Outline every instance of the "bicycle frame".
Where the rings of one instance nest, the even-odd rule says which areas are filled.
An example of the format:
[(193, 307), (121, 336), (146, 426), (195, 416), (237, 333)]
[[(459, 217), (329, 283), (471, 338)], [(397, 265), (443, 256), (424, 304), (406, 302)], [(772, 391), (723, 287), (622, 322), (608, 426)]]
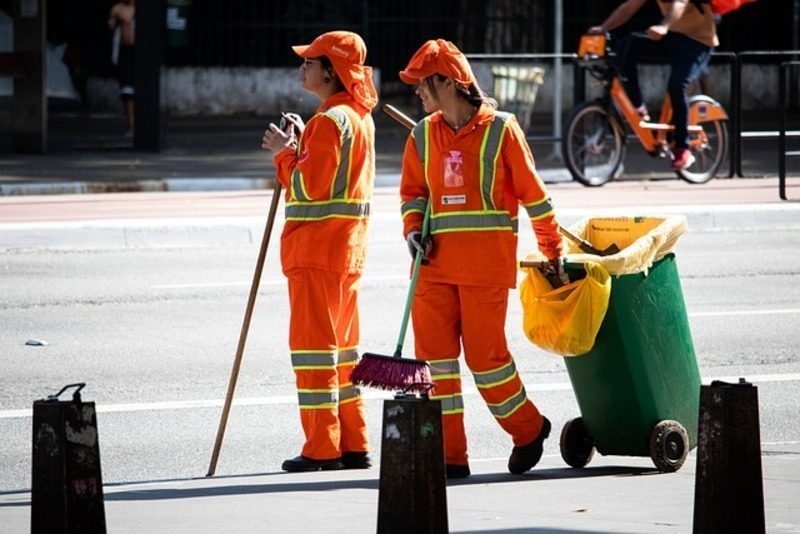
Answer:
[[(616, 66), (607, 63), (609, 68), (603, 72), (603, 82), (607, 95), (613, 103), (618, 116), (626, 122), (646, 151), (652, 155), (670, 154), (668, 135), (675, 127), (671, 124), (672, 109), (670, 95), (665, 95), (658, 122), (647, 122), (642, 120), (636, 108), (630, 100), (622, 84)], [(690, 102), (688, 122), (689, 142), (693, 148), (703, 146), (706, 141), (705, 132), (699, 123), (728, 119), (728, 115), (722, 107), (710, 98), (701, 96), (700, 100)], [(578, 56), (587, 60), (596, 60), (607, 61), (606, 38), (601, 35), (585, 35), (581, 40)]]
[[(616, 72), (608, 89), (611, 98), (619, 114), (629, 126), (647, 152), (653, 154), (663, 151), (668, 150), (668, 133), (674, 130), (674, 125), (671, 124), (672, 116), (672, 107), (669, 95), (665, 95), (658, 122), (646, 122), (641, 119), (637, 110), (630, 100)], [(705, 141), (705, 134), (703, 129), (699, 124), (706, 121), (719, 120), (725, 120), (729, 117), (721, 106), (699, 106), (691, 105), (689, 110), (688, 131), (690, 135), (690, 146), (701, 146)]]
[[(606, 34), (582, 35), (576, 66), (584, 69), (602, 84), (603, 92), (601, 97), (577, 105), (568, 121), (562, 143), (565, 164), (573, 178), (587, 186), (599, 186), (615, 178), (623, 167), (628, 126), (648, 155), (674, 160), (674, 112), (669, 94), (665, 95), (657, 122), (644, 121), (626, 93), (617, 65), (609, 53)], [(678, 169), (672, 169), (681, 179), (694, 184), (705, 183), (715, 176), (724, 158), (728, 143), (728, 134), (725, 126), (728, 116), (720, 104), (707, 95), (696, 95), (689, 98), (688, 121), (688, 141), (691, 159), (688, 165)]]

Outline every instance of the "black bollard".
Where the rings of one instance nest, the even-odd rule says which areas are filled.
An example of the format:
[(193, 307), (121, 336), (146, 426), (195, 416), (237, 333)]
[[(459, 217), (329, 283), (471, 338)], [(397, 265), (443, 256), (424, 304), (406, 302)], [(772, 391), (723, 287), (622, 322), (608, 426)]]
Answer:
[(706, 534), (738, 532), (753, 534), (765, 533), (765, 525), (757, 388), (741, 378), (738, 384), (715, 381), (709, 386), (701, 386), (698, 437), (694, 514), (694, 532)]
[[(31, 534), (105, 534), (106, 530), (95, 404), (81, 401), (80, 391), (86, 384), (80, 383), (67, 385), (59, 392), (33, 404), (33, 447), (31, 503)], [(57, 399), (66, 389), (77, 387), (72, 401), (61, 401)]]
[(383, 427), (379, 491), (378, 523), (377, 534), (405, 533), (428, 534), (448, 533), (441, 402), (410, 395), (398, 395), (392, 400), (384, 401)]

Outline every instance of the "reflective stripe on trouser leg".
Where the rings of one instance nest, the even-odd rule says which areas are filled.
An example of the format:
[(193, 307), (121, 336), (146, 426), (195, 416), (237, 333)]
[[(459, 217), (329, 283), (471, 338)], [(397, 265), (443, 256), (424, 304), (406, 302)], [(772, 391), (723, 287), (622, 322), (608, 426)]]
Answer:
[(526, 445), (538, 436), (542, 423), (542, 418), (534, 404), (529, 399), (508, 349), (504, 331), (508, 296), (508, 288), (460, 286), (459, 290), (465, 359), (480, 393), (496, 420), (505, 431), (511, 435), (515, 446)]
[[(310, 269), (295, 269), (288, 273), (291, 312), (289, 341), (296, 378), (301, 421), (306, 438), (301, 455), (318, 460), (334, 458), (341, 456), (343, 441), (366, 445), (366, 429), (361, 402), (346, 385), (340, 390), (339, 375), (339, 350), (353, 350), (354, 344), (342, 342), (339, 337), (357, 342), (358, 332), (356, 308), (357, 276)], [(348, 397), (348, 401), (339, 406), (343, 392)], [(348, 439), (343, 439), (342, 432), (348, 432)], [(346, 375), (349, 383), (349, 372), (341, 371)], [(357, 440), (351, 434), (358, 435)]]
[(417, 358), (429, 361), (435, 386), (430, 393), (431, 397), (440, 400), (442, 404), (445, 459), (446, 464), (466, 465), (468, 461), (467, 442), (463, 417), (463, 404), (458, 359), (461, 350), (460, 335), (459, 307), (457, 285), (433, 283), (419, 280), (412, 305), (412, 316), (415, 338), (415, 353)]

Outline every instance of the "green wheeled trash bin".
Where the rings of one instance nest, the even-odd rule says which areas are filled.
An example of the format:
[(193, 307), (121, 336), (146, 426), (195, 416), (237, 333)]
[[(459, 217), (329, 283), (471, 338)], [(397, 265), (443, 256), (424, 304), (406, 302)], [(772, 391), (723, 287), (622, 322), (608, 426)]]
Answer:
[[(607, 309), (591, 351), (579, 356), (564, 359), (581, 414), (563, 426), (560, 441), (562, 458), (572, 467), (580, 468), (588, 464), (595, 450), (603, 455), (649, 456), (660, 472), (674, 472), (682, 466), (689, 451), (696, 446), (700, 388), (701, 382), (674, 253), (677, 238), (687, 230), (685, 217), (617, 217), (587, 219), (573, 226), (572, 230), (601, 250), (614, 243), (622, 250), (616, 254), (603, 257), (591, 256), (591, 260), (603, 264), (611, 276), (611, 291)], [(582, 254), (569, 254), (569, 262), (580, 262)]]

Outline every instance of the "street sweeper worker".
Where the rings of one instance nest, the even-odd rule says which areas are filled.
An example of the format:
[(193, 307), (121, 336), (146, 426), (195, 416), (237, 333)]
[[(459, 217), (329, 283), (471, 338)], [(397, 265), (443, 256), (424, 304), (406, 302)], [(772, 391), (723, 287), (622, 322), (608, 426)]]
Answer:
[(358, 297), (360, 277), (365, 263), (368, 235), (368, 222), (375, 172), (374, 123), (370, 112), (377, 103), (377, 93), (372, 81), (372, 69), (364, 65), (367, 49), (360, 35), (345, 31), (332, 31), (319, 36), (310, 45), (292, 46), (294, 52), (301, 57), (300, 79), (303, 89), (316, 95), (322, 101), (315, 114), (305, 125), (297, 116), (284, 114), (290, 125), (283, 130), (271, 123), (263, 136), (262, 147), (272, 151), (277, 177), (286, 190), (285, 224), (281, 239), (281, 258), (283, 271), (288, 280), (290, 307), (289, 344), (298, 393), (300, 417), (305, 439), (300, 455), (282, 462), (282, 470), (293, 472), (370, 467), (367, 428), (363, 400), (349, 377), (358, 357), (359, 330)]
[[(425, 256), (412, 306), (416, 356), (429, 362), (435, 386), (430, 395), (442, 403), (447, 478), (463, 478), (470, 475), (463, 412), (459, 360), (462, 344), (466, 363), (479, 391), (493, 416), (514, 442), (507, 469), (514, 474), (524, 473), (538, 463), (551, 427), (527, 395), (508, 348), (504, 330), (509, 289), (516, 284), (517, 226), (523, 222), (532, 224), (540, 251), (550, 260), (549, 269), (564, 280), (561, 241), (551, 200), (534, 164), (533, 156), (514, 115), (496, 110), (496, 102), (482, 92), (465, 56), (453, 43), (441, 39), (425, 42), (399, 76), (407, 84), (414, 85), (427, 116), (415, 126), (405, 145), (400, 188), (404, 233), (412, 256), (420, 250)], [(424, 214), (430, 203), (430, 236), (421, 236)]]

